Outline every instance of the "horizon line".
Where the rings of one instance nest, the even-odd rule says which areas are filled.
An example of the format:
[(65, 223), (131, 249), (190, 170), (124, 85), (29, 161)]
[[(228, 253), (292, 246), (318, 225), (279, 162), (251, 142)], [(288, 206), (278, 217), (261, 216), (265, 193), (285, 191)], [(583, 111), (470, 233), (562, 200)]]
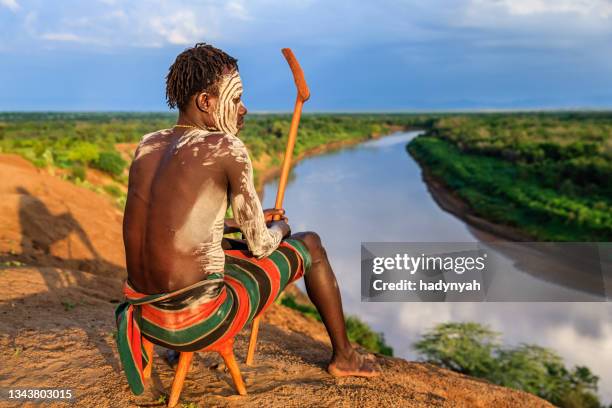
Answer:
[[(547, 107), (525, 108), (456, 108), (434, 109), (421, 109), (361, 110), (332, 110), (310, 111), (303, 112), (303, 114), (402, 114), (452, 113), (497, 113), (548, 112), (552, 113), (557, 112), (612, 112), (612, 106), (608, 107)], [(0, 115), (9, 114), (43, 114), (48, 113), (59, 114), (63, 113), (76, 114), (169, 114), (178, 114), (178, 111), (149, 110), (53, 110), (55, 109), (43, 110), (34, 109), (32, 110), (0, 110)], [(248, 115), (293, 114), (292, 110), (250, 110)]]

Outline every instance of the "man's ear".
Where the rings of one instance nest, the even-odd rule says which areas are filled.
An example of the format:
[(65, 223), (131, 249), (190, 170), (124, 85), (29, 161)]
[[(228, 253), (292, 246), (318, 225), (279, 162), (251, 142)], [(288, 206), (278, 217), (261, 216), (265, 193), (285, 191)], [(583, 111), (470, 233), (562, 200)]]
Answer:
[(210, 99), (208, 93), (204, 92), (201, 92), (195, 96), (195, 102), (196, 106), (200, 111), (205, 113), (209, 113), (210, 109)]

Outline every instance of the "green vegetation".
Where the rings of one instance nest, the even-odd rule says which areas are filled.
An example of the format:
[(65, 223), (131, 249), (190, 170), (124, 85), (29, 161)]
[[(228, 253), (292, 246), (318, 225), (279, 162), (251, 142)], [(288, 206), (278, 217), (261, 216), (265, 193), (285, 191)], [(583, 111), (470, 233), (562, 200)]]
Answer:
[[(311, 149), (333, 142), (343, 142), (365, 140), (388, 133), (395, 127), (404, 128), (425, 126), (428, 119), (422, 115), (396, 115), (350, 114), (307, 114), (302, 117), (295, 147), (295, 155), (299, 155)], [(284, 152), (290, 124), (290, 115), (254, 115), (247, 119), (244, 131), (240, 135), (248, 147), (253, 158), (257, 160), (263, 153), (273, 155)]]
[(97, 158), (91, 162), (91, 166), (102, 171), (107, 173), (113, 176), (117, 177), (121, 175), (127, 165), (127, 163), (121, 156), (118, 152), (114, 151), (104, 151), (100, 152)]
[[(176, 114), (116, 113), (0, 113), (0, 152), (17, 153), (39, 167), (62, 169), (65, 178), (93, 191), (107, 193), (119, 208), (123, 208), (126, 201), (127, 168), (128, 164), (116, 149), (117, 143), (136, 143), (146, 134), (159, 129), (171, 127), (176, 121)], [(362, 115), (357, 118), (346, 115), (333, 116), (332, 115), (304, 116), (301, 126), (300, 137), (296, 145), (296, 153), (300, 154), (309, 149), (331, 142), (366, 139), (389, 131), (392, 124), (407, 126), (421, 119), (417, 116), (406, 118), (395, 115), (384, 116)], [(250, 115), (247, 119), (247, 126), (241, 136), (251, 151), (254, 161), (265, 153), (271, 157), (270, 166), (280, 165), (280, 155), (284, 150), (290, 119), (290, 115)], [(107, 174), (118, 183), (98, 186), (87, 181), (87, 171), (91, 167)]]
[[(127, 162), (116, 149), (118, 143), (136, 143), (146, 134), (156, 130), (172, 127), (176, 120), (176, 114), (146, 113), (0, 113), (0, 152), (17, 153), (40, 167), (64, 169), (68, 179), (77, 182), (87, 180), (87, 168), (94, 168), (106, 173), (125, 187), (127, 183)], [(304, 115), (300, 125), (300, 136), (297, 140), (295, 148), (296, 155), (329, 143), (358, 141), (381, 135), (399, 127), (424, 126), (428, 118), (421, 115), (340, 115)], [(291, 117), (286, 114), (247, 116), (245, 129), (240, 135), (249, 149), (252, 159), (256, 160), (265, 154), (270, 157), (269, 166), (278, 166), (285, 148)], [(113, 196), (120, 207), (125, 203), (125, 194), (118, 198), (113, 191)]]
[[(537, 239), (559, 241), (612, 241), (612, 113), (508, 113), (502, 114), (332, 114), (303, 115), (295, 150), (297, 155), (329, 143), (360, 141), (404, 128), (419, 128), (428, 131), (408, 144), (408, 151), (425, 167), (465, 201), (477, 215), (498, 223), (515, 226)], [(0, 113), (0, 152), (18, 153), (39, 167), (65, 169), (64, 176), (81, 186), (110, 195), (121, 208), (125, 203), (126, 172), (128, 164), (117, 150), (117, 143), (137, 143), (144, 134), (174, 125), (176, 114), (141, 113)], [(477, 325), (456, 325), (438, 328), (423, 337), (416, 347), (430, 361), (451, 369), (488, 379), (496, 383), (532, 392), (564, 407), (599, 407), (595, 394), (598, 380), (584, 366), (568, 370), (559, 357), (551, 351), (533, 345), (524, 345), (511, 349), (500, 347), (496, 333)], [(290, 115), (249, 115), (241, 137), (249, 148), (253, 161), (269, 155), (269, 166), (279, 165), (289, 128)], [(374, 332), (358, 318), (349, 316), (346, 321), (350, 339), (371, 351), (392, 356), (392, 349), (385, 344), (382, 334)], [(312, 306), (299, 304), (290, 296), (284, 296), (280, 302), (320, 321), (320, 316)], [(91, 185), (86, 178), (89, 167), (107, 173), (113, 182), (100, 186)]]
[[(393, 349), (385, 343), (384, 334), (374, 332), (368, 325), (355, 316), (346, 316), (345, 321), (348, 337), (350, 341), (359, 344), (367, 350), (377, 353), (389, 356), (393, 356)], [(296, 310), (314, 320), (321, 321), (321, 317), (314, 306), (302, 304), (297, 302), (294, 296), (287, 294), (283, 294), (281, 298), (280, 303), (285, 306)]]
[(539, 396), (558, 406), (565, 408), (603, 408), (597, 396), (599, 378), (586, 367), (580, 365), (570, 369), (566, 367), (561, 357), (553, 351), (536, 345), (522, 344), (516, 347), (501, 346), (499, 333), (477, 323), (465, 323), (442, 323), (422, 335), (420, 340), (415, 343), (415, 349), (427, 362), (468, 375), (487, 379), (493, 383), (528, 392)]
[(350, 315), (345, 318), (347, 334), (350, 341), (358, 344), (370, 351), (389, 356), (393, 356), (393, 349), (385, 343), (384, 334), (381, 332), (373, 332), (370, 327), (356, 316)]
[(62, 300), (61, 303), (63, 306), (65, 311), (70, 311), (75, 308), (77, 304), (73, 301), (70, 299), (65, 298), (65, 299)]
[(560, 113), (556, 114), (490, 114), (443, 116), (434, 121), (426, 134), (414, 139), (408, 146), (408, 151), (425, 167), (470, 205), (476, 214), (498, 223), (517, 227), (539, 240), (560, 241), (610, 241), (612, 237), (612, 139), (612, 113)]
[(115, 149), (115, 144), (137, 141), (145, 134), (159, 128), (168, 127), (172, 122), (175, 116), (167, 114), (88, 113), (0, 113), (0, 152), (8, 152), (20, 154), (39, 167), (55, 167), (68, 170), (72, 180), (84, 180), (87, 167), (97, 168), (116, 178), (123, 174), (127, 163)]
[[(176, 114), (147, 113), (0, 113), (0, 151), (18, 153), (41, 167), (53, 165), (66, 169), (76, 163), (100, 169), (114, 176), (121, 174), (127, 164), (115, 150), (116, 143), (136, 143), (146, 134), (159, 129), (172, 127), (176, 120)], [(410, 126), (423, 124), (427, 117), (419, 115), (304, 115), (300, 125), (300, 136), (297, 141), (295, 150), (297, 154), (330, 142), (361, 140), (388, 132), (392, 126)], [(245, 130), (240, 134), (255, 160), (265, 153), (273, 156), (284, 151), (290, 122), (290, 114), (272, 115), (247, 115)]]
[[(562, 113), (422, 114), (308, 114), (303, 116), (295, 149), (297, 155), (326, 144), (365, 140), (400, 128), (420, 128), (428, 130), (426, 134), (415, 139), (409, 145), (409, 152), (435, 176), (442, 180), (468, 204), (476, 214), (495, 222), (516, 227), (539, 240), (569, 241), (612, 241), (612, 113)], [(66, 177), (88, 188), (97, 189), (86, 182), (87, 169), (94, 168), (107, 173), (121, 188), (106, 187), (100, 190), (112, 196), (119, 207), (125, 203), (126, 171), (128, 164), (115, 148), (118, 143), (136, 143), (145, 133), (172, 126), (176, 118), (176, 114), (144, 113), (0, 113), (0, 152), (18, 153), (38, 166), (63, 169)], [(284, 114), (247, 115), (247, 123), (241, 137), (247, 145), (254, 160), (269, 155), (268, 166), (279, 166), (285, 146), (291, 116)]]

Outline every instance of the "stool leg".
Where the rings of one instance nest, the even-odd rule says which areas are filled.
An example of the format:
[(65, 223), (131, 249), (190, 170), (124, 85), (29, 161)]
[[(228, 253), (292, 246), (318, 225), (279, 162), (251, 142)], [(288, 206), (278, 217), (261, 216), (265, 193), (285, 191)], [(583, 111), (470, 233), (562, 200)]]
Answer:
[(252, 326), (247, 354), (246, 360), (246, 364), (250, 366), (253, 364), (254, 356), (257, 340), (259, 326), (260, 316), (258, 316), (253, 319)]
[(145, 386), (146, 386), (151, 377), (152, 370), (153, 364), (153, 352), (154, 344), (149, 341), (143, 337), (142, 340), (148, 361), (148, 363), (143, 372)]
[(172, 408), (175, 407), (179, 400), (180, 395), (182, 390), (185, 378), (190, 366), (194, 352), (181, 352), (179, 357), (179, 361), (176, 370), (174, 379), (172, 385), (170, 397), (168, 407)]
[(240, 370), (235, 358), (233, 351), (233, 339), (229, 344), (218, 351), (221, 355), (229, 371), (235, 385), (236, 389), (240, 395), (246, 395), (247, 393), (245, 385), (242, 378)]

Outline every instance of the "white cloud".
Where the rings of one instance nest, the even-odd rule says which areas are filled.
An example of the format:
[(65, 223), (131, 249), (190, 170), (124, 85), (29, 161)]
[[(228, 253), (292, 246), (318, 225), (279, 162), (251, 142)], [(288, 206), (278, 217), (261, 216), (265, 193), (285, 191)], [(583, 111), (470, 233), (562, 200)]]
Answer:
[(75, 2), (75, 6), (58, 12), (52, 8), (38, 7), (34, 10), (37, 14), (37, 19), (22, 20), (24, 31), (34, 38), (50, 41), (93, 43), (109, 47), (121, 46), (140, 47), (160, 47), (166, 45), (192, 45), (197, 42), (208, 42), (222, 38), (234, 39), (237, 31), (244, 27), (243, 22), (252, 20), (242, 0), (233, 0), (228, 3), (220, 2), (216, 3), (194, 4), (181, 0), (165, 2), (155, 1), (128, 2), (119, 0), (99, 0), (85, 8)]
[(85, 42), (82, 38), (72, 33), (62, 32), (64, 33), (45, 33), (40, 36), (41, 39), (46, 40), (52, 41), (75, 42)]
[[(26, 21), (25, 15), (15, 14), (14, 21), (21, 30), (10, 30), (24, 41), (41, 38), (40, 33), (52, 33), (42, 38), (48, 41), (65, 41), (95, 43), (110, 47), (159, 47), (167, 45), (189, 45), (199, 41), (212, 42), (224, 41), (225, 45), (257, 42), (268, 45), (280, 43), (322, 45), (327, 49), (373, 44), (420, 44), (430, 42), (464, 42), (476, 47), (489, 48), (513, 47), (518, 48), (548, 47), (580, 49), (585, 42), (593, 43), (611, 33), (612, 2), (608, 0), (460, 0), (453, 2), (434, 0), (424, 3), (413, 0), (383, 0), (378, 5), (364, 3), (356, 7), (349, 7), (342, 1), (324, 2), (320, 0), (297, 1), (261, 0), (238, 0), (195, 2), (184, 0), (142, 0), (138, 1), (116, 0), (101, 0), (85, 3), (74, 0), (65, 0), (65, 7), (59, 8), (42, 3), (28, 8), (28, 13), (36, 13), (37, 19)], [(0, 0), (0, 4), (10, 8), (19, 7), (18, 0)], [(306, 34), (302, 29), (305, 25), (316, 31), (316, 35)], [(342, 15), (342, 24), (337, 24), (338, 15)], [(68, 33), (73, 36), (57, 36)]]
[(469, 0), (457, 18), (446, 23), (457, 33), (466, 35), (467, 41), (478, 47), (502, 49), (506, 47), (517, 49), (532, 49), (585, 50), (584, 44), (591, 44), (590, 49), (610, 47), (607, 38), (612, 32), (612, 2), (607, 0)]
[(18, 4), (16, 0), (0, 0), (0, 5), (6, 7), (12, 11), (15, 12), (20, 9), (20, 5)]
[(207, 34), (210, 38), (211, 33), (206, 30), (202, 21), (197, 18), (194, 12), (190, 11), (180, 11), (170, 16), (156, 16), (150, 20), (150, 27), (153, 33), (158, 35), (166, 43), (178, 45), (188, 45), (202, 40)]
[(563, 13), (586, 16), (591, 15), (595, 17), (599, 16), (605, 18), (609, 17), (612, 6), (609, 1), (603, 0), (511, 0), (504, 0), (498, 3), (506, 8), (510, 14), (519, 15), (545, 14), (548, 13)]
[(228, 2), (226, 6), (226, 10), (232, 15), (241, 20), (247, 21), (253, 18), (248, 12), (245, 7), (243, 1), (232, 0), (232, 1)]
[[(495, 18), (506, 17), (508, 21), (521, 25), (521, 18), (538, 18), (548, 20), (558, 18), (564, 19), (578, 18), (595, 22), (598, 20), (608, 20), (612, 15), (612, 3), (608, 0), (499, 0), (495, 1), (487, 0), (470, 0), (466, 6), (467, 14), (471, 15), (475, 18), (482, 18), (484, 23), (491, 18)], [(554, 28), (559, 29), (559, 25)]]

